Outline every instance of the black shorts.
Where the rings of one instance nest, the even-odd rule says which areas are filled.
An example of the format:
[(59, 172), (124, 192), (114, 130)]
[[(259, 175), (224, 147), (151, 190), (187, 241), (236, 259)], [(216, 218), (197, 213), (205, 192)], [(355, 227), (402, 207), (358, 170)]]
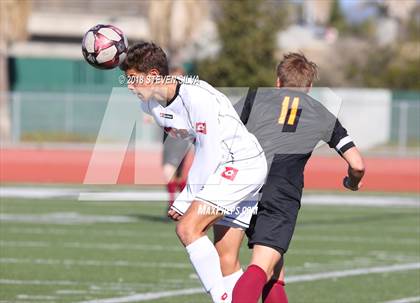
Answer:
[(253, 216), (249, 228), (246, 232), (249, 240), (248, 245), (250, 249), (256, 244), (270, 247), (278, 251), (282, 256), (287, 252), (295, 227), (300, 206), (301, 193), (302, 188), (289, 183), (286, 178), (279, 178), (276, 176), (269, 175), (262, 191), (262, 196), (258, 206), (258, 210), (257, 214)]

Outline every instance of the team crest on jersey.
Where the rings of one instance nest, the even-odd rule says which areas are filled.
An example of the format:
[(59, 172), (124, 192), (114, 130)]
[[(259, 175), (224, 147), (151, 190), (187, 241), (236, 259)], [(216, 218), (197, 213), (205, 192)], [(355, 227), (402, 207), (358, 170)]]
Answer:
[(227, 179), (231, 181), (233, 181), (235, 178), (238, 172), (238, 169), (231, 167), (225, 167), (225, 171), (221, 174), (222, 177)]
[(173, 115), (171, 114), (164, 113), (160, 113), (160, 117), (162, 118), (169, 119), (173, 119)]
[(196, 132), (202, 133), (205, 134), (207, 133), (206, 128), (206, 123), (204, 122), (197, 122), (196, 125)]

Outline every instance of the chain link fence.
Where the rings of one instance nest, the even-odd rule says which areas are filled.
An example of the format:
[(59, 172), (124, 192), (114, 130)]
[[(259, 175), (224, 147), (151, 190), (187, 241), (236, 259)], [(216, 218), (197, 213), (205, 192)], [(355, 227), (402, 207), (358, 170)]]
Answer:
[[(12, 139), (13, 143), (32, 142), (61, 142), (76, 143), (80, 142), (89, 143), (94, 143), (98, 135), (109, 99), (109, 94), (72, 93), (44, 93), (14, 92), (9, 95)], [(140, 129), (141, 134), (136, 134), (137, 138), (146, 143), (154, 143), (162, 140), (162, 135), (160, 129), (152, 123), (145, 123)], [(143, 116), (143, 114), (139, 109), (139, 115)]]
[[(16, 144), (30, 142), (44, 143), (48, 142), (85, 143), (95, 143), (109, 99), (109, 94), (98, 94), (75, 92), (60, 93), (40, 92), (13, 92), (8, 94), (12, 142)], [(420, 144), (420, 100), (408, 100), (398, 99), (390, 101), (389, 134), (389, 141), (371, 148), (371, 150), (387, 150), (396, 154), (405, 155), (414, 151), (418, 152)], [(139, 117), (145, 121), (142, 126), (137, 128), (140, 133), (135, 136), (141, 143), (152, 144), (162, 143), (162, 132), (154, 123), (150, 123), (146, 117)], [(367, 127), (380, 129), (381, 125), (372, 124)], [(366, 102), (366, 107), (378, 105), (370, 105)], [(139, 108), (139, 116), (143, 114)], [(358, 118), (354, 116), (354, 124)]]

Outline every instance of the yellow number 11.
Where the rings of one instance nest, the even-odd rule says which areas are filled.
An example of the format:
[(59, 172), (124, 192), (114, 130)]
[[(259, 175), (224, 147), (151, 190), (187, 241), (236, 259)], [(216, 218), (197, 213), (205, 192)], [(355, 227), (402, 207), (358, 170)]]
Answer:
[[(290, 97), (286, 96), (283, 100), (280, 115), (278, 121), (279, 124), (283, 124), (285, 123), (289, 108)], [(291, 111), (288, 119), (287, 122), (288, 125), (293, 125), (295, 121), (299, 103), (299, 97), (294, 97), (292, 102)]]

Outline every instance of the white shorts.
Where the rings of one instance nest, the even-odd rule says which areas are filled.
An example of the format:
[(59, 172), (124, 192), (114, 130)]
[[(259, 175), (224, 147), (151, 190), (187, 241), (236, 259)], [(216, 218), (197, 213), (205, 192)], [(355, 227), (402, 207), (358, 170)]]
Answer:
[(259, 155), (245, 160), (239, 160), (232, 163), (230, 162), (219, 165), (215, 173), (210, 176), (204, 186), (196, 193), (192, 192), (191, 188), (188, 184), (184, 190), (177, 198), (171, 207), (175, 211), (182, 215), (186, 212), (193, 200), (199, 200), (210, 206), (199, 210), (205, 214), (215, 208), (224, 213), (224, 217), (215, 223), (232, 227), (239, 227), (245, 229), (249, 227), (249, 223), (253, 214), (256, 214), (259, 195), (258, 193), (264, 183), (267, 172), (267, 164), (264, 152)]

